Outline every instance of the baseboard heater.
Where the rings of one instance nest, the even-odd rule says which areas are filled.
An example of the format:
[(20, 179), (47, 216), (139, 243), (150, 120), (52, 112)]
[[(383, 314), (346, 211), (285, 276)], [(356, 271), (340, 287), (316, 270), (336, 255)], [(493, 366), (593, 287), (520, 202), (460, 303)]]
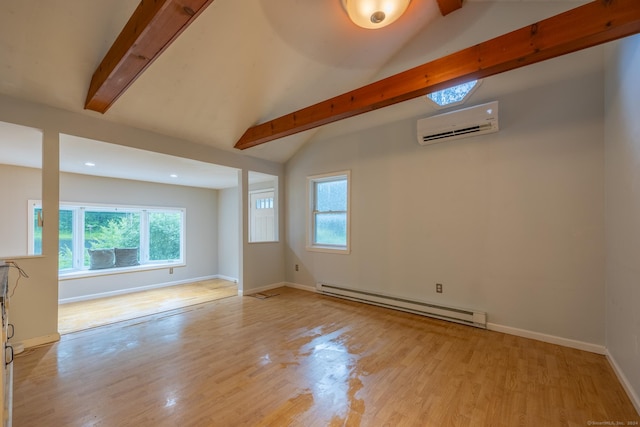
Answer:
[(412, 300), (407, 299), (384, 294), (352, 289), (325, 283), (317, 283), (316, 288), (322, 294), (380, 306), (426, 316), (476, 327), (486, 329), (486, 313), (482, 312), (439, 305), (422, 301)]

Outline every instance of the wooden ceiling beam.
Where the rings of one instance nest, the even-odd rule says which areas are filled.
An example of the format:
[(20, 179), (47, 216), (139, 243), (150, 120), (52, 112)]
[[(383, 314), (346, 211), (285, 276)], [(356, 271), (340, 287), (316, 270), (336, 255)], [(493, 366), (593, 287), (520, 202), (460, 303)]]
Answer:
[(92, 77), (85, 104), (85, 108), (103, 113), (107, 111), (110, 107), (144, 71), (214, 0), (142, 0), (94, 73)]
[(461, 8), (462, 6), (462, 0), (437, 0), (438, 5), (442, 16), (445, 16), (454, 11)]
[(464, 82), (487, 77), (635, 34), (640, 32), (640, 0), (597, 0), (536, 23), (365, 86), (272, 120), (249, 128), (234, 146), (239, 149), (245, 149), (307, 130), (414, 98)]

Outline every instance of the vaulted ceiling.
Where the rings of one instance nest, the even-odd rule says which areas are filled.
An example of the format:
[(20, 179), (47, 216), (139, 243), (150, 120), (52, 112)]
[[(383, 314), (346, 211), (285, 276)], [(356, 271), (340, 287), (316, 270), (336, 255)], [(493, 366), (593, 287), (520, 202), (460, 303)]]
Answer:
[[(462, 8), (443, 17), (435, 0), (412, 0), (406, 14), (389, 27), (375, 31), (358, 28), (349, 21), (339, 0), (214, 0), (191, 24), (140, 76), (104, 114), (84, 109), (92, 75), (138, 5), (139, 0), (24, 0), (0, 3), (0, 93), (193, 141), (197, 143), (239, 152), (233, 147), (249, 126), (273, 119), (497, 36), (581, 5), (584, 1), (558, 0), (543, 3), (539, 1), (465, 1)], [(241, 153), (283, 163), (323, 128), (317, 128), (247, 150)], [(397, 109), (395, 117), (428, 113), (430, 106), (413, 103), (411, 108)]]

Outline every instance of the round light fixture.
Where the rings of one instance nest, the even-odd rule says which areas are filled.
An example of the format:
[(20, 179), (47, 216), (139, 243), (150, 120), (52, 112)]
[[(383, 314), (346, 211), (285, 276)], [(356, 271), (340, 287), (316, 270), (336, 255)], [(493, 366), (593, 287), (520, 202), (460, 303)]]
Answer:
[(363, 28), (370, 29), (375, 29), (384, 27), (392, 23), (400, 17), (406, 10), (411, 0), (341, 0), (342, 4), (350, 19), (357, 25)]

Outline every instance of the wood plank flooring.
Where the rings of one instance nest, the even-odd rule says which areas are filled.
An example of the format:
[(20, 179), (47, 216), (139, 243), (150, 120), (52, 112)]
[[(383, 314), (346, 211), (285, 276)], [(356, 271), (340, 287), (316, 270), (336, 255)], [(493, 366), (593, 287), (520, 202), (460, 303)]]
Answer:
[(104, 298), (65, 304), (60, 304), (58, 312), (58, 330), (60, 334), (64, 334), (122, 321), (175, 309), (237, 295), (237, 283), (221, 279), (212, 279), (190, 283)]
[(635, 423), (640, 419), (604, 356), (521, 338), (283, 287), (271, 298), (234, 297), (62, 336), (60, 343), (28, 350), (15, 358), (13, 425), (18, 426), (458, 426), (587, 426), (589, 422)]

